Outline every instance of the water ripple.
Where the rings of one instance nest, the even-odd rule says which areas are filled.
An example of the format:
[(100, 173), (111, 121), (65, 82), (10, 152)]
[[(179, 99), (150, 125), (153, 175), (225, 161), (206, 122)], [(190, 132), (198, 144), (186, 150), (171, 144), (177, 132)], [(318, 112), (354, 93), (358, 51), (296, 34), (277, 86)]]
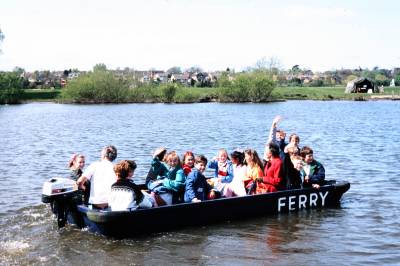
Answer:
[[(0, 144), (3, 148), (0, 158), (0, 231), (0, 264), (38, 265), (71, 264), (189, 264), (212, 265), (219, 264), (246, 265), (263, 264), (286, 265), (333, 265), (398, 264), (400, 243), (398, 196), (400, 188), (400, 173), (398, 169), (400, 158), (400, 125), (395, 118), (400, 116), (400, 102), (333, 102), (294, 101), (284, 103), (262, 104), (188, 104), (176, 105), (152, 104), (96, 105), (28, 104), (12, 106), (0, 106), (0, 123), (7, 126), (0, 127)], [(219, 147), (228, 149), (252, 147), (262, 152), (271, 121), (276, 114), (281, 114), (283, 119), (280, 125), (288, 134), (297, 133), (301, 139), (300, 145), (311, 145), (316, 159), (324, 163), (328, 178), (343, 179), (351, 182), (351, 190), (344, 195), (340, 209), (314, 210), (235, 222), (229, 222), (197, 228), (190, 228), (125, 240), (113, 240), (70, 227), (59, 230), (47, 206), (40, 203), (42, 182), (50, 177), (67, 175), (66, 163), (73, 152), (85, 153), (87, 163), (97, 160), (102, 146), (110, 144), (117, 146), (119, 159), (136, 159), (138, 166), (134, 180), (143, 181), (148, 169), (152, 151), (160, 145), (175, 150), (180, 154), (187, 150), (205, 154), (209, 158), (215, 156)], [(87, 253), (82, 247), (91, 247)]]

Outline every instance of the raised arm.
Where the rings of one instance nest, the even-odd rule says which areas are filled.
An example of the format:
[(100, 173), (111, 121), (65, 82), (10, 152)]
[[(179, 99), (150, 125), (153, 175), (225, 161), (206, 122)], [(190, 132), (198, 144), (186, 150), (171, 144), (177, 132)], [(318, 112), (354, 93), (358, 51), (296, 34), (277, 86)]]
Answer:
[(277, 124), (281, 121), (282, 117), (279, 115), (274, 118), (270, 129), (268, 138), (267, 143), (268, 144), (272, 142), (273, 143), (278, 144), (276, 138)]
[(277, 115), (273, 120), (270, 130), (267, 142), (265, 145), (265, 147), (263, 159), (268, 160), (266, 157), (267, 151), (268, 153), (269, 145), (270, 143), (274, 143), (278, 145), (279, 145), (276, 139), (277, 124), (280, 122), (281, 118), (281, 116)]

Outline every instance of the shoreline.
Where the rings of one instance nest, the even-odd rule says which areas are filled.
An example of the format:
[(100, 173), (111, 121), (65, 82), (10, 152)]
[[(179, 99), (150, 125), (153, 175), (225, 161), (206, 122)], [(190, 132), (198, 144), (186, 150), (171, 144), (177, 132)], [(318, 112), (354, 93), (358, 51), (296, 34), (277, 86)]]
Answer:
[(249, 103), (256, 104), (261, 104), (281, 102), (294, 101), (400, 101), (400, 96), (395, 95), (394, 97), (387, 95), (375, 95), (377, 96), (367, 97), (344, 98), (321, 99), (305, 98), (276, 99), (268, 101), (260, 102), (251, 102), (247, 101), (239, 102), (222, 102), (215, 100), (200, 101), (184, 102), (171, 102), (153, 101), (135, 102), (137, 101), (117, 102), (96, 102), (90, 101), (84, 102), (62, 101), (48, 99), (28, 100), (24, 100), (17, 104), (43, 103), (66, 104), (88, 105), (97, 104), (188, 104), (209, 103), (232, 104), (232, 103), (239, 104)]
[[(80, 100), (69, 100), (61, 97), (62, 90), (25, 90), (23, 96), (19, 99), (19, 103), (32, 103), (37, 102), (50, 103), (77, 104), (110, 104), (133, 103), (142, 103), (146, 104), (155, 103), (180, 104), (199, 103), (248, 103), (251, 101), (242, 101), (238, 97), (235, 102), (228, 99), (219, 99), (214, 90), (210, 89), (197, 89), (192, 91), (186, 90), (187, 97), (181, 97), (173, 98), (168, 102), (158, 95), (151, 95), (145, 98), (133, 100), (126, 99), (121, 101), (106, 101), (88, 100), (84, 99)], [(368, 94), (366, 93), (344, 93), (344, 87), (276, 87), (272, 92), (269, 99), (260, 102), (256, 101), (252, 103), (263, 103), (282, 102), (294, 100), (302, 101), (306, 100), (311, 101), (389, 101), (400, 100), (400, 87), (391, 88), (387, 88), (385, 93)], [(199, 90), (201, 94), (199, 96)]]

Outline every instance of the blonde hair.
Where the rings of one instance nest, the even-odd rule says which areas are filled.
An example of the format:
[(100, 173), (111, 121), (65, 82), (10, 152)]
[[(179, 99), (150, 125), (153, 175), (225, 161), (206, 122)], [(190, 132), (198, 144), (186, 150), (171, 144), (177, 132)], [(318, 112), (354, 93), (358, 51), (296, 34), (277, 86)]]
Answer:
[(177, 153), (175, 152), (177, 151), (171, 151), (169, 152), (165, 155), (164, 160), (167, 164), (169, 160), (173, 159), (177, 159), (178, 161), (178, 162), (177, 166), (181, 166), (181, 162), (179, 157)]
[(230, 160), (229, 155), (226, 149), (222, 148), (218, 150), (218, 155), (217, 153), (218, 157), (221, 152), (222, 152), (226, 154), (227, 160)]

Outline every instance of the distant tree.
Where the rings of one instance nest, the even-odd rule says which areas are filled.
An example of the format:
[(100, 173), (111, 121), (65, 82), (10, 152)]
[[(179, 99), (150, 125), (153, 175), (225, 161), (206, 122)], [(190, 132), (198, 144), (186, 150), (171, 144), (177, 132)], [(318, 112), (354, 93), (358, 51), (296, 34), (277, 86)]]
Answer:
[(258, 59), (254, 66), (254, 69), (260, 71), (266, 71), (268, 66), (267, 67), (268, 62), (267, 64), (267, 58), (265, 57), (261, 57), (263, 58)]
[(374, 71), (371, 71), (367, 69), (363, 69), (361, 73), (362, 78), (363, 77), (370, 78), (368, 79), (374, 80), (375, 76), (375, 75)]
[(129, 67), (125, 67), (123, 71), (126, 75), (127, 74), (130, 73), (130, 68)]
[(395, 84), (396, 86), (400, 86), (400, 74), (399, 74), (395, 76)]
[(203, 72), (202, 68), (201, 68), (198, 66), (193, 66), (189, 68), (185, 71), (193, 73), (198, 72), (196, 73)]
[(96, 64), (93, 68), (93, 72), (103, 71), (107, 71), (107, 67), (106, 66), (104, 63), (100, 63)]
[(20, 75), (26, 72), (25, 71), (23, 68), (17, 66), (17, 67), (14, 68), (13, 71), (15, 73), (18, 75)]
[(347, 76), (344, 80), (344, 83), (345, 85), (349, 82), (359, 77), (355, 75), (351, 75)]
[(0, 104), (9, 103), (18, 103), (20, 100), (23, 93), (23, 78), (21, 78), (19, 74), (14, 72), (0, 72)]
[(390, 79), (389, 79), (384, 75), (380, 74), (376, 74), (375, 77), (375, 81), (377, 86), (389, 86), (390, 84)]
[(64, 78), (68, 77), (70, 72), (72, 71), (68, 70), (64, 70), (63, 72), (63, 76)]
[(181, 74), (182, 72), (181, 68), (177, 66), (172, 66), (174, 67), (169, 68), (166, 72), (170, 74)]
[(291, 71), (291, 72), (295, 73), (299, 73), (301, 70), (299, 66), (300, 65), (295, 64), (297, 65), (292, 66)]
[(268, 72), (272, 75), (277, 75), (282, 67), (282, 65), (279, 59), (275, 57), (271, 57), (267, 58), (268, 57), (263, 57), (257, 61), (254, 67), (256, 69), (255, 70)]

